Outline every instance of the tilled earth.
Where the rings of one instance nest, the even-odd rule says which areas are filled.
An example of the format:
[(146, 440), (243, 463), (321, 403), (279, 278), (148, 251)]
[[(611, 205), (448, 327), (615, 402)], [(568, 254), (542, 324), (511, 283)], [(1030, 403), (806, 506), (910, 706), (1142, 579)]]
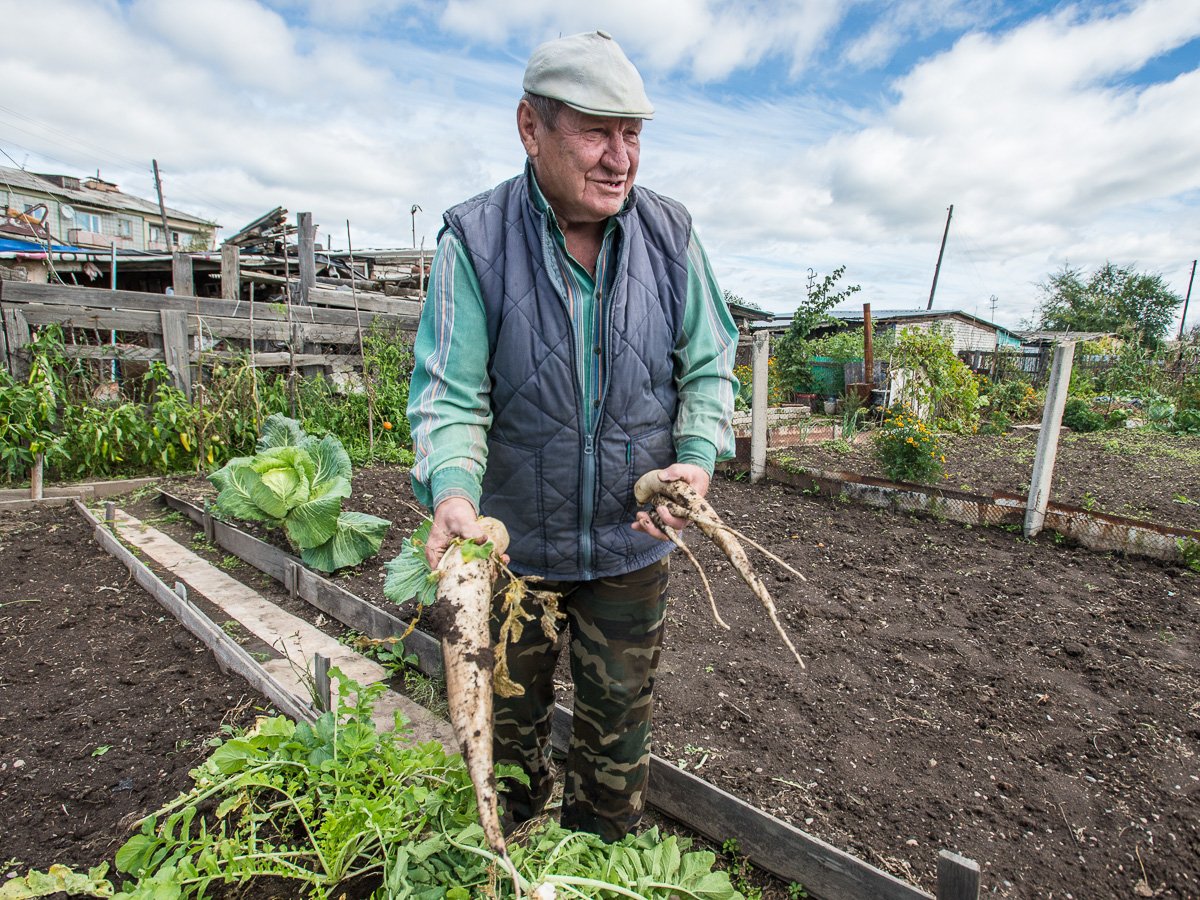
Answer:
[[(1063, 433), (1058, 444), (1050, 500), (1100, 512), (1200, 531), (1200, 437), (1130, 429), (1118, 429), (1089, 433)], [(975, 493), (1002, 490), (1027, 495), (1038, 438), (1037, 429), (1019, 428), (1004, 435), (939, 435), (946, 462), (943, 486)], [(826, 442), (775, 448), (772, 454), (808, 467), (829, 470), (847, 470), (864, 475), (885, 477), (868, 435), (851, 446)]]
[(33, 865), (44, 870), (55, 862), (86, 869), (112, 857), (135, 822), (192, 785), (187, 773), (211, 752), (208, 742), (222, 733), (222, 725), (245, 726), (271, 708), (238, 677), (223, 674), (208, 650), (129, 577), (128, 571), (95, 544), (82, 518), (70, 508), (45, 508), (24, 512), (0, 512), (0, 633), (3, 637), (0, 671), (0, 858), (5, 864), (0, 879)]
[[(678, 553), (673, 558), (672, 603), (658, 688), (655, 751), (731, 792), (888, 871), (933, 890), (938, 848), (950, 848), (980, 862), (986, 892), (1005, 897), (1200, 897), (1200, 630), (1200, 579), (1181, 567), (1098, 554), (1056, 542), (1048, 535), (1031, 542), (1007, 530), (970, 528), (840, 504), (780, 486), (716, 480), (710, 498), (722, 516), (806, 573), (806, 583), (776, 573), (767, 580), (808, 669), (800, 670), (747, 590), (691, 529), (686, 532), (712, 583), (730, 632), (713, 625), (698, 579)], [(357, 472), (351, 506), (396, 521), (380, 556), (339, 579), (348, 590), (380, 602), (384, 568), (418, 520), (405, 471), (378, 469)], [(22, 564), (48, 578), (75, 539), (64, 532), (64, 545), (23, 539)], [(8, 711), (34, 708), (26, 698), (39, 682), (8, 667), (2, 668)], [(110, 645), (107, 664), (119, 669), (130, 652), (141, 659), (146, 642)], [(53, 623), (37, 628), (40, 655), (51, 658), (61, 638)], [(81, 595), (84, 576), (73, 566), (54, 583)], [(21, 604), (0, 607), (7, 647), (11, 616), (24, 615)], [(211, 494), (202, 483), (173, 485), (197, 499)], [(20, 735), (32, 724), (24, 712), (4, 726)], [(157, 707), (165, 693), (140, 691), (142, 705)], [(91, 586), (124, 584), (124, 570), (112, 562), (116, 574)], [(86, 752), (84, 766), (105, 765), (113, 751), (94, 758)], [(12, 789), (12, 769), (0, 771), (0, 791)], [(0, 542), (0, 560), (7, 568), (12, 538)], [(21, 834), (22, 846), (38, 849), (39, 834)], [(106, 771), (93, 778), (93, 785), (120, 781)], [(63, 831), (63, 848), (80, 840)]]

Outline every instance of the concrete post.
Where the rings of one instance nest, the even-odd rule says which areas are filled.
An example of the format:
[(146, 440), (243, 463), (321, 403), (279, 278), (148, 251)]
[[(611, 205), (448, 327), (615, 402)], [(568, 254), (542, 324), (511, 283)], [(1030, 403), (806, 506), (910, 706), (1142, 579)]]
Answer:
[(1032, 538), (1042, 531), (1048, 504), (1059, 435), (1070, 379), (1076, 342), (1070, 341), (1056, 345), (1031, 479), (1024, 525), (1025, 538)]
[(769, 361), (769, 332), (762, 331), (754, 334), (752, 350), (752, 400), (751, 423), (751, 462), (750, 479), (753, 484), (764, 478), (765, 471), (767, 442), (767, 425)]

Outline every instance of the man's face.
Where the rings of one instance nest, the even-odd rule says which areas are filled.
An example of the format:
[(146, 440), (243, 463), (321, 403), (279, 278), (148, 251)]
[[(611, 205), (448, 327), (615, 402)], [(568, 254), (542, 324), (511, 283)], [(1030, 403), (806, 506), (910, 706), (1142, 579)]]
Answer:
[(638, 166), (641, 119), (592, 116), (567, 107), (561, 111), (554, 130), (548, 129), (527, 103), (522, 103), (517, 114), (521, 137), (534, 168), (538, 183), (557, 216), (565, 225), (600, 222), (619, 212), (634, 183)]

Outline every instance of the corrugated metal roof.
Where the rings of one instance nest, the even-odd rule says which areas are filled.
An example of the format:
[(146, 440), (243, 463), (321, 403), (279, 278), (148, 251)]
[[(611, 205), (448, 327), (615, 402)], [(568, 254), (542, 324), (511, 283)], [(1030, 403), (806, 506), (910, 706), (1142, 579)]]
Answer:
[[(6, 186), (15, 191), (30, 191), (50, 195), (59, 200), (85, 208), (96, 208), (106, 210), (132, 212), (156, 218), (160, 215), (157, 203), (118, 191), (101, 191), (84, 188), (76, 189), (62, 187), (42, 176), (20, 169), (0, 166), (0, 188)], [(217, 223), (168, 206), (166, 210), (169, 218), (210, 227), (217, 227)]]

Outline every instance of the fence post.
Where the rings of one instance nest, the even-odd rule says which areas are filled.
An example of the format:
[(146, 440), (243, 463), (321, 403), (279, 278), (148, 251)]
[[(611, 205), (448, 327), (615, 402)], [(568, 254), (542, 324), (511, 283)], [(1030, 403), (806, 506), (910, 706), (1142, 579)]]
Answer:
[(6, 343), (5, 350), (6, 362), (10, 367), (10, 372), (15, 379), (22, 380), (29, 376), (29, 362), (22, 353), (31, 338), (30, 328), (24, 316), (19, 310), (7, 308), (2, 311), (3, 320), (2, 324)]
[(237, 301), (240, 297), (240, 264), (239, 249), (236, 244), (226, 242), (221, 245), (221, 269), (220, 276), (222, 299)]
[(297, 216), (297, 242), (300, 296), (299, 301), (300, 305), (308, 305), (310, 301), (310, 291), (316, 284), (315, 241), (316, 233), (311, 212), (299, 212)]
[(1047, 508), (1063, 413), (1067, 396), (1076, 342), (1069, 341), (1058, 344), (1055, 350), (1029, 490), (1024, 526), (1025, 538), (1032, 538), (1042, 531)]
[(172, 278), (174, 294), (178, 296), (185, 296), (190, 297), (195, 295), (192, 258), (189, 254), (175, 251), (172, 255)]
[(187, 313), (180, 309), (161, 309), (160, 316), (162, 328), (164, 357), (167, 366), (174, 376), (175, 385), (191, 400), (191, 378), (187, 331)]
[(761, 331), (754, 335), (752, 349), (752, 400), (751, 423), (751, 464), (750, 477), (751, 483), (756, 483), (764, 477), (765, 471), (767, 443), (767, 432), (769, 336), (769, 332)]
[[(315, 248), (316, 230), (311, 212), (299, 212), (297, 216), (297, 243), (299, 278), (299, 305), (308, 307), (311, 302), (311, 292), (316, 284), (316, 271)], [(312, 348), (302, 338), (299, 323), (295, 323), (297, 331), (293, 337), (296, 355), (308, 353)], [(323, 365), (307, 365), (299, 369), (306, 378), (323, 373)]]
[(331, 685), (329, 673), (331, 659), (318, 653), (313, 654), (314, 698), (318, 710), (322, 712), (330, 711), (331, 706)]
[(43, 477), (44, 455), (41, 451), (34, 454), (34, 460), (30, 472), (30, 498), (34, 500), (39, 500), (43, 499)]

